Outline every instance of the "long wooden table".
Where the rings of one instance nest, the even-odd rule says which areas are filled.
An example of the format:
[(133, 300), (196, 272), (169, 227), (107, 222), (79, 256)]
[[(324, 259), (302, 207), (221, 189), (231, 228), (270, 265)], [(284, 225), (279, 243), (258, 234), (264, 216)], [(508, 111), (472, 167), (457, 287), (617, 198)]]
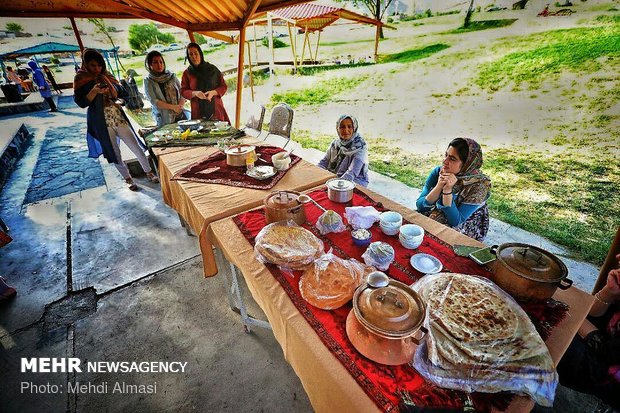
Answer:
[[(226, 218), (262, 205), (264, 198), (273, 191), (282, 190), (304, 191), (322, 184), (335, 176), (331, 173), (303, 160), (294, 165), (278, 183), (271, 190), (261, 190), (217, 184), (209, 184), (184, 181), (170, 180), (172, 176), (183, 168), (217, 151), (216, 147), (196, 147), (192, 148), (152, 148), (158, 160), (161, 188), (164, 202), (176, 211), (198, 236), (203, 260), (204, 273), (206, 277), (217, 275), (217, 267), (212, 247), (212, 239), (208, 228), (212, 222)], [(243, 143), (262, 144), (251, 139), (244, 139)]]
[[(255, 259), (253, 249), (230, 217), (211, 224), (208, 229), (210, 238), (222, 251), (225, 257), (241, 271), (252, 295), (266, 315), (277, 339), (283, 350), (285, 359), (289, 361), (302, 383), (316, 412), (376, 412), (378, 408), (339, 361), (325, 346), (316, 333), (297, 309), (279, 283), (262, 263)], [(570, 306), (569, 314), (565, 318), (553, 331), (546, 343), (556, 365), (566, 350), (577, 330), (585, 318), (593, 302), (593, 297), (574, 287), (567, 290), (558, 290), (554, 297)], [(482, 246), (482, 244), (451, 229), (368, 190), (362, 189), (374, 199), (383, 203), (386, 208), (400, 212), (405, 219), (422, 226), (426, 230), (451, 245), (459, 244), (463, 245)], [(533, 401), (527, 397), (520, 396), (514, 399), (507, 411), (514, 412), (530, 411), (533, 407)]]

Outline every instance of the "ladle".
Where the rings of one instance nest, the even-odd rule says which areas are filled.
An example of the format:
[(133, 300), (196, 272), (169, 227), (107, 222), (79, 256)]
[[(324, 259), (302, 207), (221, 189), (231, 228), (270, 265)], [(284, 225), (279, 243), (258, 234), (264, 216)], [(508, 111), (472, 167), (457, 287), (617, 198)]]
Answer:
[(371, 287), (378, 288), (386, 287), (389, 283), (389, 277), (384, 273), (380, 271), (373, 271), (367, 275), (367, 282)]
[(324, 212), (326, 212), (328, 211), (324, 208), (310, 197), (310, 196), (304, 194), (297, 196), (297, 201), (300, 203), (305, 204), (311, 202), (313, 203), (320, 209)]

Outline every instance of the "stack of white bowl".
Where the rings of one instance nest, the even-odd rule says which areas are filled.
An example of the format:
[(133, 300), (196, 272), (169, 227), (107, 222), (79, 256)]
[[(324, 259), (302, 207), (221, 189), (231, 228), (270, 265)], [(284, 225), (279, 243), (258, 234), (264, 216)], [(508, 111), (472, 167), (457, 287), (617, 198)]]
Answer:
[(398, 234), (402, 223), (402, 217), (399, 213), (392, 211), (385, 211), (380, 216), (380, 227), (384, 234), (391, 236)]
[(401, 226), (400, 230), (399, 239), (400, 243), (407, 249), (414, 249), (419, 247), (423, 241), (425, 232), (423, 228), (417, 225), (413, 224), (408, 224)]

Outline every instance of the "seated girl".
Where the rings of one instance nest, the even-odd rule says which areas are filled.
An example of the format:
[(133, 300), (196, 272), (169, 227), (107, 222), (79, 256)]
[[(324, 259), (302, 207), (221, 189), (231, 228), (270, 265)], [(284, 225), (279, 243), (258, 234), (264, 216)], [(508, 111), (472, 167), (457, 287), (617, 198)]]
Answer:
[(355, 117), (348, 115), (342, 115), (337, 122), (337, 132), (339, 137), (332, 142), (325, 155), (318, 165), (320, 167), (334, 173), (341, 178), (353, 181), (358, 184), (363, 186), (367, 186), (369, 182), (368, 175), (368, 152), (367, 145), (363, 138), (358, 134), (358, 123)]
[(479, 171), (483, 161), (480, 145), (475, 140), (468, 138), (456, 138), (450, 142), (441, 166), (435, 167), (429, 175), (419, 197), (416, 202), (417, 210), (433, 219), (450, 227), (472, 238), (482, 241), (488, 232), (489, 222), (489, 216), (486, 202), (490, 195), (491, 182), (489, 177)]

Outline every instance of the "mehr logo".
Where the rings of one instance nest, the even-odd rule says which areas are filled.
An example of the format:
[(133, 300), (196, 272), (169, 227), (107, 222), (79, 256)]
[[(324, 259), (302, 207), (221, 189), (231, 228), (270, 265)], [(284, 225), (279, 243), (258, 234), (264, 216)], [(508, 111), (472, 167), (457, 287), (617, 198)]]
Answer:
[(21, 358), (21, 373), (30, 372), (38, 373), (75, 372), (82, 372), (80, 366), (81, 362), (79, 358)]

